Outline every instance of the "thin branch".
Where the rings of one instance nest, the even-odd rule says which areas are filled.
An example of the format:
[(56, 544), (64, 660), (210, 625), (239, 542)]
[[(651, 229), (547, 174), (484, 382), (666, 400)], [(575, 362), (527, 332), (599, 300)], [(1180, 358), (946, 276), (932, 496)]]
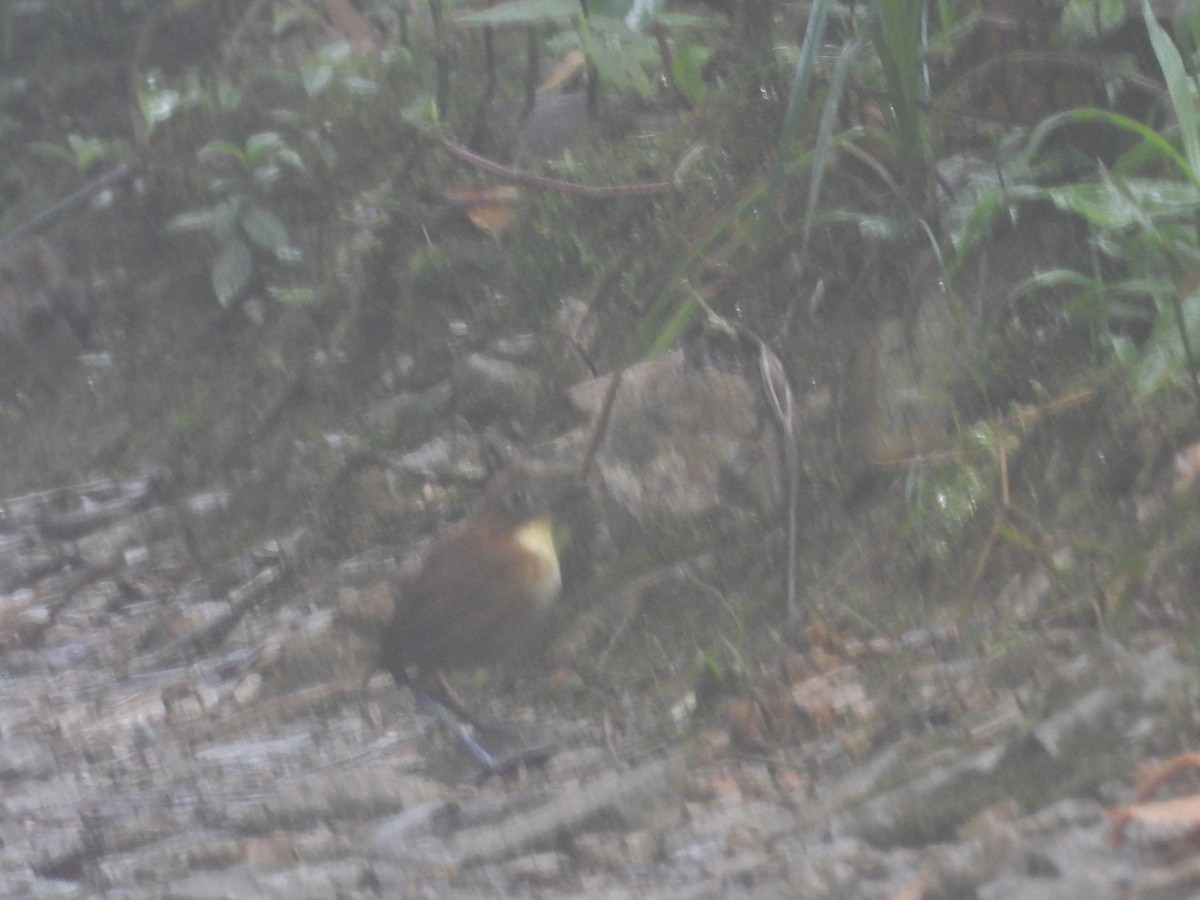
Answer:
[(450, 153), (466, 163), (512, 182), (555, 192), (594, 199), (603, 199), (638, 196), (661, 196), (674, 193), (676, 189), (674, 182), (645, 182), (622, 185), (611, 185), (595, 186), (578, 184), (522, 171), (496, 162), (476, 153), (448, 138), (440, 136), (437, 141)]

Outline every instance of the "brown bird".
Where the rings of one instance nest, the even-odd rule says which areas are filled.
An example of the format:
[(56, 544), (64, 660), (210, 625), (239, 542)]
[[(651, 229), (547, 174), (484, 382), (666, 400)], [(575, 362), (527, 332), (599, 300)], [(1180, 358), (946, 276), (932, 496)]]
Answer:
[[(555, 513), (568, 501), (586, 492), (583, 483), (536, 476), (521, 468), (510, 468), (491, 479), (476, 510), (462, 523), (434, 541), (415, 574), (402, 585), (394, 615), (386, 627), (380, 650), (379, 667), (389, 671), (398, 685), (410, 688), (417, 703), (435, 715), (468, 748), (486, 774), (503, 773), (526, 761), (547, 756), (546, 749), (502, 759), (491, 753), (463, 723), (479, 730), (480, 725), (453, 696), (441, 670), (475, 668), (516, 655), (533, 641), (561, 591), (561, 574), (553, 531)], [(436, 687), (440, 699), (433, 698), (426, 685)], [(409, 666), (418, 671), (416, 680), (409, 678)]]

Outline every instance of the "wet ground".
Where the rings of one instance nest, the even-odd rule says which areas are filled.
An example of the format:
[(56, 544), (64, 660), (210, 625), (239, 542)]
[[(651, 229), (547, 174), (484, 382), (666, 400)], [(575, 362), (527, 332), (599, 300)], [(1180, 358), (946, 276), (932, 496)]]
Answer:
[(1083, 629), (1044, 630), (1002, 651), (973, 652), (952, 628), (924, 630), (869, 644), (828, 643), (780, 666), (778, 676), (744, 696), (727, 698), (718, 715), (664, 729), (645, 700), (577, 716), (569, 699), (522, 702), (485, 689), (491, 707), (558, 749), (546, 767), (473, 784), (470, 761), (382, 675), (359, 693), (360, 649), (337, 626), (337, 611), (369, 588), (378, 558), (360, 557), (319, 574), (299, 568), (305, 537), (268, 543), (198, 580), (176, 523), (180, 508), (195, 518), (219, 514), (224, 498), (218, 490), (159, 507), (144, 484), (98, 482), (55, 495), (12, 499), (0, 559), (4, 590), (0, 614), (0, 895), (16, 897), (693, 897), (1193, 897), (1197, 878), (1192, 861), (1157, 854), (1179, 835), (1135, 826), (1120, 844), (1105, 810), (1130, 800), (1134, 767), (1146, 757), (1175, 751), (1195, 725), (1195, 667), (1180, 661), (1170, 636), (1148, 633), (1123, 646)]

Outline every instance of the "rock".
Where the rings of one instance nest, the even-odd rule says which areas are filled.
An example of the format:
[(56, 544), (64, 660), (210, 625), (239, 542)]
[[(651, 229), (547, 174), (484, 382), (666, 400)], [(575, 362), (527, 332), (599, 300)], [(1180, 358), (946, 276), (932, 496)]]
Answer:
[(19, 340), (35, 334), (58, 320), (65, 321), (82, 343), (87, 339), (94, 315), (93, 297), (82, 282), (70, 273), (62, 256), (51, 243), (37, 236), (17, 240), (0, 250), (0, 336), (9, 340)]
[(490, 422), (503, 421), (510, 419), (525, 420), (537, 409), (542, 393), (540, 377), (536, 371), (512, 362), (476, 353), (468, 356), (456, 367), (452, 377), (453, 390), (457, 409), (469, 418), (480, 418)]
[[(608, 498), (625, 521), (625, 539), (663, 524), (698, 523), (718, 511), (741, 506), (761, 514), (778, 508), (783, 491), (778, 439), (761, 402), (758, 387), (738, 368), (691, 362), (681, 351), (625, 369), (613, 405), (605, 439), (595, 460)], [(591, 421), (591, 429), (602, 411), (611, 382), (610, 375), (575, 386), (569, 398)], [(613, 522), (617, 541), (622, 522)]]
[(395, 463), (400, 470), (434, 480), (481, 482), (487, 478), (488, 471), (478, 439), (465, 433), (451, 433), (440, 435), (411, 451), (404, 453)]

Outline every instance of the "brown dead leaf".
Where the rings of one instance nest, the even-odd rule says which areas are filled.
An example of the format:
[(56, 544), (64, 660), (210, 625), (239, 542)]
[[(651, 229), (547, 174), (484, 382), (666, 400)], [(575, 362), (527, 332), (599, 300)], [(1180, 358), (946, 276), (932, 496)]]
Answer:
[(362, 52), (376, 49), (375, 35), (371, 26), (351, 4), (348, 0), (325, 0), (326, 11), (332, 27), (350, 42), (356, 52)]
[(512, 218), (519, 195), (518, 189), (514, 186), (499, 186), (486, 188), (450, 188), (446, 190), (444, 196), (451, 204), (461, 208), (475, 226), (489, 235), (496, 236), (507, 227)]
[(586, 64), (586, 57), (582, 50), (576, 49), (571, 51), (561, 60), (543, 83), (537, 87), (536, 94), (542, 96), (556, 92), (567, 82), (583, 70)]
[(840, 724), (863, 721), (871, 715), (873, 706), (864, 687), (857, 677), (857, 670), (850, 666), (805, 679), (791, 686), (791, 698), (796, 707), (818, 732), (830, 731)]
[[(820, 649), (829, 657), (844, 659), (848, 656), (846, 649), (846, 640), (844, 636), (823, 624), (813, 624), (804, 629), (804, 636), (810, 648), (810, 659), (816, 650)], [(817, 666), (818, 669), (824, 666)]]
[(766, 722), (759, 704), (750, 698), (742, 697), (733, 697), (722, 702), (721, 712), (735, 746), (746, 748), (762, 748), (766, 743)]
[(1122, 844), (1130, 826), (1137, 826), (1139, 842), (1149, 844), (1166, 851), (1172, 855), (1194, 852), (1200, 845), (1200, 794), (1193, 793), (1186, 796), (1157, 801), (1145, 800), (1168, 781), (1187, 771), (1200, 769), (1200, 751), (1176, 756), (1142, 777), (1134, 802), (1127, 806), (1106, 811), (1114, 823), (1109, 839), (1115, 844)]
[(1200, 470), (1200, 443), (1195, 443), (1177, 452), (1174, 459), (1175, 476), (1173, 487), (1176, 493), (1182, 493), (1192, 486)]

